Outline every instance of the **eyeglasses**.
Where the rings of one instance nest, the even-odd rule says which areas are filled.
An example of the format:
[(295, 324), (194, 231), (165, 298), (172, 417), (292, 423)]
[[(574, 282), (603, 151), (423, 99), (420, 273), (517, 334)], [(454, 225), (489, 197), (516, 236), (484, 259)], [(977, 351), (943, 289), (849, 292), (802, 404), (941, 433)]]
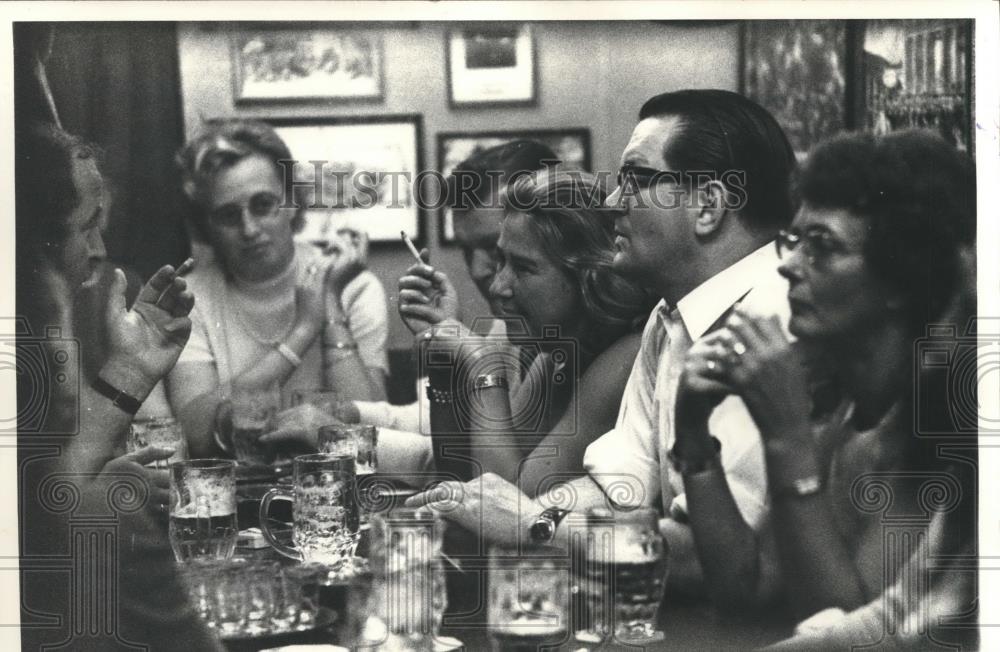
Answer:
[(244, 210), (248, 211), (250, 216), (257, 220), (269, 219), (274, 217), (278, 214), (281, 203), (281, 198), (269, 192), (260, 192), (252, 195), (246, 205), (234, 204), (226, 204), (211, 211), (209, 217), (210, 223), (223, 228), (238, 228), (242, 223)]
[(671, 181), (678, 184), (681, 179), (681, 173), (674, 171), (666, 171), (627, 163), (618, 170), (616, 182), (619, 188), (647, 189), (663, 181)]
[(779, 258), (785, 259), (801, 245), (803, 253), (810, 266), (821, 267), (827, 264), (833, 256), (840, 254), (845, 255), (850, 253), (845, 244), (828, 232), (815, 230), (808, 231), (804, 234), (789, 231), (781, 230), (776, 237), (775, 244)]

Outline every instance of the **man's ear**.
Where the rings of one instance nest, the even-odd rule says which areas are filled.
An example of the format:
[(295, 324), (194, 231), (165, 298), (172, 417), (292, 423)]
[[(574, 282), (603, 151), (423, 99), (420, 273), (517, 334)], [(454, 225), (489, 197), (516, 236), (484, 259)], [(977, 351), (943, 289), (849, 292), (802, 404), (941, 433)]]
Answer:
[(720, 180), (712, 180), (703, 185), (696, 193), (698, 215), (695, 224), (695, 235), (702, 238), (711, 236), (719, 230), (728, 214), (728, 210), (725, 205), (726, 189)]

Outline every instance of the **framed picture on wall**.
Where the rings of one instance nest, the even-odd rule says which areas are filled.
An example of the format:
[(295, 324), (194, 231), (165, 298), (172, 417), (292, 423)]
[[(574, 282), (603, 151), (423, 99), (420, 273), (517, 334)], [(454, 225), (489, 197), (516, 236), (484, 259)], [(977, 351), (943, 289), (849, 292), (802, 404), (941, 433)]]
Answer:
[(802, 157), (819, 141), (849, 127), (847, 89), (848, 64), (847, 21), (807, 20), (760, 20), (744, 22), (741, 34), (741, 92), (759, 103), (773, 114), (786, 133), (797, 156)]
[(535, 102), (537, 89), (534, 44), (530, 26), (498, 23), (489, 25), (477, 24), (449, 31), (446, 37), (447, 68), (449, 103), (453, 108), (504, 105), (529, 105)]
[(234, 100), (236, 104), (299, 101), (380, 101), (383, 96), (383, 60), (381, 39), (378, 34), (352, 29), (327, 30), (313, 29), (261, 29), (233, 34), (231, 38), (231, 52), (234, 86)]
[[(437, 154), (438, 170), (446, 179), (456, 166), (477, 152), (515, 140), (526, 139), (534, 140), (548, 145), (555, 153), (564, 169), (591, 170), (590, 131), (584, 127), (563, 129), (522, 131), (472, 132), (442, 132), (437, 135)], [(443, 243), (454, 242), (455, 238), (452, 211), (445, 206), (441, 211), (440, 220), (440, 238)]]
[(972, 58), (970, 52), (972, 21), (953, 19), (909, 19), (905, 20), (864, 20), (857, 78), (860, 82), (860, 128), (878, 134), (909, 128), (926, 128), (935, 130), (961, 151), (973, 152), (971, 129), (971, 104)]
[[(413, 193), (412, 182), (422, 169), (421, 117), (414, 115), (355, 118), (273, 119), (269, 121), (289, 147), (296, 162), (294, 168), (295, 181), (303, 188), (296, 200), (306, 206), (305, 225), (295, 238), (321, 245), (340, 228), (349, 228), (367, 232), (371, 242), (399, 242), (399, 231), (404, 230), (415, 239), (421, 239), (423, 234), (422, 212)], [(317, 167), (322, 177), (317, 186)]]

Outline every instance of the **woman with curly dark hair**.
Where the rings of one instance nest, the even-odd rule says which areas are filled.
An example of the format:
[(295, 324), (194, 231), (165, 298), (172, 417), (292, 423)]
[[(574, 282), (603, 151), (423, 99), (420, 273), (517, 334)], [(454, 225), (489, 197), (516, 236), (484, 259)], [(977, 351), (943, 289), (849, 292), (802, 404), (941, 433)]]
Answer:
[(952, 322), (968, 310), (970, 255), (974, 242), (975, 192), (973, 166), (943, 140), (929, 132), (911, 131), (886, 136), (846, 135), (820, 145), (807, 159), (793, 187), (800, 206), (791, 227), (777, 239), (791, 309), (790, 340), (777, 321), (757, 320), (737, 310), (723, 326), (695, 344), (689, 354), (677, 395), (678, 435), (698, 450), (712, 450), (707, 416), (712, 406), (730, 393), (743, 398), (762, 434), (772, 506), (773, 551), (741, 521), (726, 490), (705, 494), (712, 475), (722, 473), (710, 462), (699, 472), (684, 476), (690, 504), (715, 504), (711, 519), (691, 519), (709, 591), (722, 604), (754, 603), (762, 565), (775, 557), (780, 565), (786, 596), (799, 618), (811, 616), (781, 649), (829, 649), (887, 641), (906, 647), (921, 647), (936, 637), (966, 639), (973, 628), (937, 628), (939, 617), (973, 612), (974, 576), (961, 570), (962, 561), (975, 560), (975, 441), (954, 428), (946, 436), (929, 433), (919, 425), (934, 405), (947, 408), (945, 396), (929, 402), (915, 390), (929, 386), (917, 344), (932, 323)]

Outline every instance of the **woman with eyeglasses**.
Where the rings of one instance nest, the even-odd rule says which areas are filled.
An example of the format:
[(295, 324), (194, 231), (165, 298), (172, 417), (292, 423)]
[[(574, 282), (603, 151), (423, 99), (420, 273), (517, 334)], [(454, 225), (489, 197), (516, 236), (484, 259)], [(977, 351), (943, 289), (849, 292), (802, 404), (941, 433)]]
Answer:
[[(974, 538), (975, 450), (956, 436), (929, 437), (919, 431), (929, 409), (942, 406), (945, 396), (915, 398), (915, 388), (928, 385), (919, 359), (914, 357), (928, 324), (956, 319), (964, 289), (963, 259), (974, 243), (975, 194), (972, 165), (936, 135), (915, 131), (881, 137), (847, 135), (820, 145), (806, 161), (793, 188), (800, 207), (791, 226), (777, 241), (791, 309), (790, 339), (777, 321), (756, 320), (736, 310), (722, 327), (694, 345), (687, 359), (677, 396), (678, 436), (708, 444), (711, 435), (706, 420), (711, 407), (730, 393), (741, 396), (763, 436), (772, 511), (771, 541), (758, 541), (731, 505), (726, 491), (715, 491), (712, 524), (693, 524), (710, 593), (729, 605), (753, 602), (761, 566), (778, 561), (786, 596), (798, 619), (813, 615), (781, 649), (831, 648), (878, 641), (888, 626), (896, 631), (894, 642), (908, 646), (925, 644), (931, 619), (971, 609), (972, 578), (942, 561), (939, 573), (929, 576), (928, 557), (970, 554)], [(894, 518), (909, 518), (910, 528), (890, 539)], [(689, 507), (697, 499), (698, 478), (687, 478)]]
[[(364, 269), (367, 245), (364, 235), (347, 234), (326, 251), (292, 239), (302, 226), (305, 198), (295, 196), (292, 180), (278, 161), (293, 159), (288, 147), (271, 127), (260, 122), (233, 119), (208, 121), (176, 156), (183, 175), (183, 190), (195, 205), (196, 226), (213, 251), (208, 260), (199, 260), (187, 281), (200, 300), (192, 315), (193, 333), (167, 384), (172, 406), (185, 428), (193, 457), (231, 451), (227, 437), (234, 388), (263, 389), (280, 386), (283, 396), (296, 389), (330, 388), (348, 399), (377, 400), (383, 397), (386, 369), (387, 310), (384, 291), (374, 274)], [(317, 419), (305, 408), (289, 416), (307, 427)]]

